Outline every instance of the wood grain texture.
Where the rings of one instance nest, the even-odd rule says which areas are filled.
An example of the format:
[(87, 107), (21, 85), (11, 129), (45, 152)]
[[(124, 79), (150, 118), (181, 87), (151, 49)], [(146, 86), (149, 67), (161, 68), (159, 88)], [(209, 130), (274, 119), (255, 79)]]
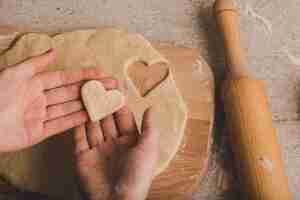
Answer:
[(288, 181), (284, 172), (284, 168), (276, 132), (272, 124), (272, 115), (268, 108), (268, 104), (262, 81), (246, 78), (236, 80), (229, 80), (225, 82), (224, 99), (226, 116), (226, 120), (230, 137), (231, 146), (233, 150), (237, 167), (243, 186), (247, 199), (260, 200), (288, 200), (292, 199), (288, 187)]
[[(214, 87), (213, 76), (209, 67), (201, 57), (198, 50), (194, 49), (176, 47), (169, 45), (158, 44), (154, 46), (171, 62), (175, 81), (188, 107), (188, 119), (183, 140), (179, 150), (167, 169), (154, 180), (148, 199), (159, 200), (171, 199), (174, 200), (182, 200), (189, 199), (191, 195), (199, 186), (200, 180), (205, 176), (207, 171), (211, 140), (211, 132), (214, 116)], [(200, 65), (198, 70), (196, 65)], [(192, 78), (195, 76), (200, 76), (197, 78)]]
[(292, 199), (288, 186), (288, 180), (286, 174), (285, 176), (283, 161), (279, 144), (277, 140), (277, 135), (272, 123), (272, 114), (269, 109), (265, 89), (262, 82), (251, 77), (246, 67), (247, 63), (244, 50), (241, 44), (238, 11), (235, 7), (232, 0), (217, 0), (214, 5), (214, 9), (219, 29), (223, 36), (227, 68), (227, 79), (223, 84), (224, 107), (227, 126), (230, 137), (231, 147), (234, 153), (235, 161), (243, 188), (245, 192), (245, 199), (262, 200), (288, 200)]
[[(188, 118), (185, 130), (185, 134), (179, 150), (167, 169), (154, 180), (148, 199), (155, 200), (161, 199), (184, 200), (189, 198), (196, 189), (199, 190), (199, 182), (206, 175), (212, 140), (211, 134), (214, 118), (214, 84), (213, 75), (209, 67), (200, 55), (200, 50), (181, 47), (177, 47), (168, 43), (155, 43), (154, 46), (170, 61), (172, 70), (176, 84), (182, 95), (188, 108)], [(15, 32), (15, 29), (9, 28), (9, 32), (5, 27), (0, 30), (0, 34), (4, 33), (0, 38), (0, 52), (6, 49), (8, 44), (12, 43), (16, 36), (21, 34), (22, 31)], [(5, 45), (1, 45), (1, 38), (5, 38)], [(54, 141), (60, 138), (50, 141), (54, 147)], [(50, 176), (56, 176), (52, 172)], [(61, 140), (67, 138), (62, 136)], [(58, 156), (58, 154), (53, 154), (53, 156)], [(152, 82), (156, 83), (156, 79)], [(139, 62), (137, 65), (141, 65)]]

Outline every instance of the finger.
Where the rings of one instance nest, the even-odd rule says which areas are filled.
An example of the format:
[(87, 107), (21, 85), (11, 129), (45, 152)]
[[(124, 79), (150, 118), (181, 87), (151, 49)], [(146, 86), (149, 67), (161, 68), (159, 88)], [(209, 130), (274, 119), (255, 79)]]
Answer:
[(22, 69), (21, 71), (24, 77), (31, 77), (37, 74), (46, 70), (47, 70), (47, 66), (53, 62), (55, 57), (54, 51), (51, 49), (39, 56), (32, 57), (17, 65), (15, 67), (16, 70), (21, 69)]
[(72, 84), (78, 82), (86, 80), (98, 79), (102, 79), (106, 76), (105, 75), (99, 68), (80, 68), (82, 69), (74, 70), (74, 69), (54, 71), (50, 72), (46, 72), (39, 75), (39, 76), (42, 81), (45, 90), (47, 90)]
[(117, 127), (119, 131), (121, 136), (125, 135), (126, 136), (136, 135), (138, 132), (133, 113), (130, 111), (128, 105), (126, 105), (124, 106), (114, 114)]
[(100, 122), (98, 121), (96, 122), (88, 122), (87, 125), (87, 133), (88, 142), (91, 148), (95, 147), (103, 142), (103, 135), (100, 126)]
[(75, 147), (75, 154), (80, 154), (80, 153), (85, 151), (89, 149), (89, 145), (87, 139), (86, 132), (86, 128), (84, 124), (76, 127), (75, 127), (74, 131)]
[[(53, 105), (70, 101), (78, 99), (80, 99), (81, 94), (80, 90), (84, 82), (81, 82), (62, 87), (49, 90), (46, 91), (45, 94), (47, 101), (47, 105)], [(99, 80), (107, 90), (115, 88), (117, 86), (117, 82), (115, 79), (109, 78), (104, 78), (106, 79)]]
[(100, 121), (101, 127), (104, 137), (105, 140), (109, 140), (113, 138), (117, 138), (118, 136), (118, 132), (113, 115), (110, 115), (106, 117)]
[[(136, 142), (137, 137), (138, 135), (138, 131), (134, 117), (133, 113), (130, 110), (127, 104), (126, 103), (123, 107), (114, 114), (117, 127), (119, 131), (120, 136), (122, 137), (127, 136), (129, 139), (129, 145), (131, 145)], [(125, 95), (126, 97), (125, 90), (121, 84), (120, 84), (119, 88)]]
[[(126, 102), (125, 103), (125, 105), (114, 114), (116, 122), (117, 127), (120, 132), (121, 135), (127, 135), (136, 134), (137, 132), (137, 127), (134, 118), (133, 114), (130, 110), (129, 107)], [(126, 92), (122, 84), (119, 84), (118, 87), (119, 90), (123, 93), (125, 97), (127, 96)], [(127, 101), (127, 97), (126, 99), (125, 101)]]
[(154, 125), (154, 117), (153, 112), (154, 114), (154, 109), (150, 107), (144, 113), (142, 123), (142, 131), (140, 139), (139, 137), (138, 145), (152, 144), (149, 146), (157, 145), (159, 141), (159, 133)]
[[(135, 144), (139, 133), (138, 132), (138, 131), (135, 120), (133, 114), (130, 110), (128, 106), (128, 105), (125, 104), (121, 109), (117, 111), (114, 115), (117, 127), (119, 131), (119, 133), (121, 137), (119, 139), (121, 143), (122, 141), (120, 140), (126, 141), (126, 143), (130, 146)], [(117, 88), (125, 95), (123, 96), (127, 96), (126, 91), (123, 84), (120, 83)]]
[(53, 120), (47, 121), (44, 124), (44, 133), (46, 136), (47, 137), (61, 133), (69, 129), (73, 128), (82, 124), (88, 121), (88, 116), (86, 112), (84, 111), (78, 111), (80, 112), (73, 113), (69, 115), (58, 118)]
[(45, 94), (48, 106), (62, 103), (74, 100), (80, 99), (80, 89), (83, 84), (84, 83), (77, 83), (75, 84), (63, 87), (50, 90), (46, 91)]
[(47, 108), (47, 112), (46, 121), (52, 120), (60, 117), (65, 116), (72, 113), (82, 110), (84, 107), (80, 100), (74, 100), (76, 101), (72, 101), (60, 104), (49, 106)]

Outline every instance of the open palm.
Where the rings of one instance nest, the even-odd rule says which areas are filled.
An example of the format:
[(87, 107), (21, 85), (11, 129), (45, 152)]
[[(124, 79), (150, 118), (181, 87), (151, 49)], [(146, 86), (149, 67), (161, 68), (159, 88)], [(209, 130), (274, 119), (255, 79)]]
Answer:
[(85, 125), (82, 125), (75, 128), (75, 146), (77, 161), (77, 170), (83, 193), (87, 199), (93, 200), (122, 199), (142, 200), (146, 197), (152, 181), (158, 157), (158, 133), (153, 126), (153, 116), (150, 108), (146, 111), (143, 118), (142, 132), (140, 136), (138, 131), (132, 114), (126, 105), (113, 115), (108, 116), (99, 122), (89, 122)]
[(31, 58), (17, 65), (6, 68), (0, 74), (0, 138), (0, 152), (18, 150), (35, 144), (49, 137), (79, 125), (87, 121), (88, 117), (80, 100), (80, 88), (84, 80), (99, 79), (103, 79), (102, 81), (107, 88), (116, 81), (108, 78), (104, 79), (104, 75), (95, 68), (89, 68), (78, 70), (57, 71), (47, 72), (47, 65), (51, 63), (54, 59), (54, 52), (50, 51), (42, 55)]

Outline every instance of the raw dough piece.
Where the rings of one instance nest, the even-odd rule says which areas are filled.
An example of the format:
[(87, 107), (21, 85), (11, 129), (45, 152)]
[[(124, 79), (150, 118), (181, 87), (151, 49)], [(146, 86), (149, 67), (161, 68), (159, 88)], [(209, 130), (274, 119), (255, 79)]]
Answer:
[(109, 115), (115, 112), (121, 108), (124, 104), (125, 103), (124, 96), (121, 92), (115, 89), (115, 90), (106, 91), (104, 87), (101, 82), (93, 80), (89, 81), (83, 85), (81, 89), (81, 93), (82, 99), (87, 110), (90, 118), (93, 122), (100, 120)]
[[(0, 62), (6, 65), (13, 65), (29, 57), (41, 54), (52, 47), (56, 53), (55, 63), (49, 66), (50, 70), (73, 68), (73, 69), (93, 66), (97, 66), (109, 75), (115, 77), (127, 87), (128, 100), (128, 104), (134, 115), (139, 129), (140, 129), (144, 111), (150, 106), (154, 105), (158, 108), (155, 114), (155, 125), (160, 133), (160, 153), (159, 162), (157, 167), (156, 174), (161, 173), (168, 165), (176, 153), (183, 137), (185, 124), (187, 116), (187, 110), (184, 102), (174, 82), (171, 68), (166, 78), (157, 86), (146, 95), (142, 97), (133, 82), (127, 74), (127, 69), (132, 63), (139, 62), (145, 63), (149, 67), (154, 64), (161, 63), (168, 64), (168, 61), (151, 46), (151, 44), (140, 35), (136, 34), (130, 34), (120, 30), (108, 28), (109, 29), (89, 30), (84, 30), (60, 34), (53, 37), (43, 34), (39, 34), (33, 33), (22, 36), (11, 49), (5, 52), (0, 58)], [(35, 163), (36, 157), (44, 160), (45, 156), (37, 150), (34, 154), (27, 151), (25, 159), (20, 151), (17, 155), (19, 158), (14, 158), (15, 154), (10, 154), (7, 159), (0, 159), (0, 173), (14, 184), (31, 190), (45, 192), (57, 195), (65, 195), (68, 188), (74, 188), (70, 183), (75, 180), (70, 175), (71, 168), (63, 168), (70, 165), (68, 159), (63, 161), (67, 163), (59, 163), (60, 177), (58, 183), (55, 174), (46, 178), (41, 176), (41, 181), (37, 176), (33, 178), (32, 174), (39, 170), (42, 175), (52, 172), (51, 168), (44, 169), (40, 168), (36, 169)], [(20, 168), (15, 174), (12, 169), (8, 170), (7, 166), (19, 166)], [(39, 147), (43, 153), (43, 143)], [(25, 162), (27, 167), (22, 168)], [(51, 148), (47, 151), (51, 152)], [(55, 165), (51, 163), (48, 165)]]

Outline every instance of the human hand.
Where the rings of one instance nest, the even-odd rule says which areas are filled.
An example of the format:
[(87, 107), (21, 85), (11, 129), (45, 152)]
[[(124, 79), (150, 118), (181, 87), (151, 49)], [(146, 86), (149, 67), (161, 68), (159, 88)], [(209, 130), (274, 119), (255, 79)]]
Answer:
[[(89, 68), (77, 70), (56, 71), (46, 72), (48, 64), (52, 62), (55, 56), (53, 51), (49, 51), (43, 55), (31, 58), (19, 64), (7, 68), (0, 72), (0, 130), (0, 152), (15, 151), (36, 144), (49, 137), (86, 122), (88, 119), (87, 113), (83, 110), (83, 106), (80, 100), (80, 88), (84, 80), (97, 79), (103, 79), (105, 75), (94, 68)], [(113, 81), (106, 79), (102, 81), (107, 88)]]
[(149, 109), (144, 113), (142, 127), (142, 134), (139, 134), (132, 114), (126, 105), (120, 110), (113, 115), (109, 116), (97, 123), (88, 122), (86, 125), (82, 125), (75, 128), (75, 146), (77, 158), (77, 170), (81, 187), (86, 198), (90, 200), (109, 200), (107, 199), (123, 200), (127, 199), (134, 200), (141, 200), (146, 199), (147, 194), (154, 176), (154, 172), (158, 158), (158, 151), (159, 135), (153, 126), (152, 109)]

